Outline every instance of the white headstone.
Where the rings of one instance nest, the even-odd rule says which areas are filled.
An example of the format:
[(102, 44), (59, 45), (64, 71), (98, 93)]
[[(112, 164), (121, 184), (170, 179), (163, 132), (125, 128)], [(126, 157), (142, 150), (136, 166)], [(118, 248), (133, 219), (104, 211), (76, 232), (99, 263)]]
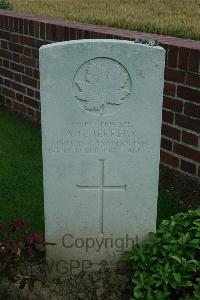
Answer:
[(165, 51), (160, 47), (153, 47), (128, 41), (106, 40), (81, 40), (52, 44), (40, 48), (41, 94), (43, 146), (45, 212), (46, 242), (55, 242), (56, 246), (47, 246), (47, 258), (51, 269), (55, 272), (61, 273), (93, 269), (102, 265), (102, 261), (111, 264), (115, 263), (123, 251), (131, 248), (146, 237), (149, 232), (155, 231), (156, 224), (159, 162), (164, 62)]

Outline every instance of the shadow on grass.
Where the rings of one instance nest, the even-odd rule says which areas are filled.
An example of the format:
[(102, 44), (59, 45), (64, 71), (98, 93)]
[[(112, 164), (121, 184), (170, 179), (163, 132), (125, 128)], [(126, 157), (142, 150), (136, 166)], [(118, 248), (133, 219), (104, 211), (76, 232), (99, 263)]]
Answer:
[(41, 130), (33, 124), (13, 114), (1, 109), (0, 112), (0, 191), (0, 220), (6, 223), (19, 218), (25, 218), (28, 222), (30, 229), (34, 231), (43, 231), (44, 229), (43, 197), (42, 174)]

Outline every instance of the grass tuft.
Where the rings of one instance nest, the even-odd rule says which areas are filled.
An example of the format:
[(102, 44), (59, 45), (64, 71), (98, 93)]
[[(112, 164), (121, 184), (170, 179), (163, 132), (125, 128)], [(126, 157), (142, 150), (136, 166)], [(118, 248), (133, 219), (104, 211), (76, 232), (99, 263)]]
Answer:
[(8, 4), (7, 0), (0, 0), (0, 9), (8, 9), (6, 10), (11, 9), (11, 7), (9, 3)]

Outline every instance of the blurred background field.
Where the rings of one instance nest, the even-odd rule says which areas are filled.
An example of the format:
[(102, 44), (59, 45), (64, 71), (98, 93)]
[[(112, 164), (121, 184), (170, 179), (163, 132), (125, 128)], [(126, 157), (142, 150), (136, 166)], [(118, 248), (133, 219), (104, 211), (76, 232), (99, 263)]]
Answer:
[(24, 12), (36, 15), (50, 16), (56, 18), (72, 20), (101, 25), (103, 25), (139, 31), (155, 33), (174, 36), (189, 38), (198, 40), (200, 37), (200, 0), (115, 0), (45, 0), (7, 0), (13, 9), (20, 12)]

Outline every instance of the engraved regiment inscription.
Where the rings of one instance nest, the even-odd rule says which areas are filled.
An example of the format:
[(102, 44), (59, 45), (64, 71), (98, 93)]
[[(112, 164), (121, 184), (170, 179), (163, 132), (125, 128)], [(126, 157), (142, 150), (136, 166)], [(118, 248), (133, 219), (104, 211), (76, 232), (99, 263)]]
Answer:
[(96, 115), (108, 115), (114, 113), (119, 107), (129, 96), (131, 92), (132, 86), (130, 76), (127, 70), (118, 62), (112, 59), (105, 57), (98, 57), (90, 60), (81, 65), (76, 74), (73, 81), (73, 85), (74, 95), (78, 102), (80, 106), (84, 108), (87, 111)]

